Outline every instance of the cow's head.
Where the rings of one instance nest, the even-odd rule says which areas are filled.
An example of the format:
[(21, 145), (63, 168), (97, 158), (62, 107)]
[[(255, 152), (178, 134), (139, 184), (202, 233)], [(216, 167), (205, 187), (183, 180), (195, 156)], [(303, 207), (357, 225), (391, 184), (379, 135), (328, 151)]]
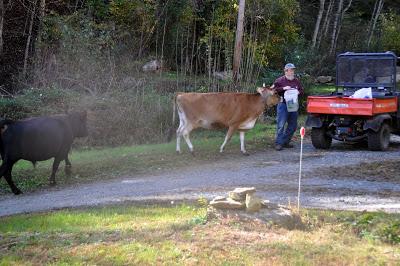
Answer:
[(258, 86), (257, 91), (265, 101), (268, 108), (269, 107), (270, 107), (278, 104), (280, 100), (280, 97), (275, 90), (270, 88), (271, 87), (259, 87)]
[(81, 112), (72, 112), (68, 114), (68, 117), (70, 121), (73, 132), (75, 137), (84, 137), (88, 136), (87, 123), (86, 124), (87, 118), (87, 112), (85, 111)]

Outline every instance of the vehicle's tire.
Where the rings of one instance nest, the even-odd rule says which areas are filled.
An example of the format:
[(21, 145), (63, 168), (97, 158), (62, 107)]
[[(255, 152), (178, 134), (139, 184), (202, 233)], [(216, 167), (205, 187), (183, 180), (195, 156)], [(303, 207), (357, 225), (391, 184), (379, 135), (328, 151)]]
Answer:
[(372, 131), (372, 130), (368, 132), (368, 149), (374, 151), (383, 151), (388, 149), (390, 141), (390, 136), (391, 130), (389, 125), (385, 123), (383, 123), (380, 129), (376, 132)]
[(311, 138), (313, 146), (318, 149), (328, 149), (331, 147), (332, 139), (331, 137), (326, 134), (326, 128), (322, 127), (320, 128), (312, 128), (311, 133)]

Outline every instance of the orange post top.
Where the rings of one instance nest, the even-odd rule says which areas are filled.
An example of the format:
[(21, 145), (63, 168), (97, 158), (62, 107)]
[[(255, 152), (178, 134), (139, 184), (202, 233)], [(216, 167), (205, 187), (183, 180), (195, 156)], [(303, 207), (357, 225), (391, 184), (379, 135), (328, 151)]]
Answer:
[(386, 113), (390, 113), (397, 112), (397, 97), (387, 98), (360, 99), (356, 98), (329, 96), (309, 96), (307, 100), (307, 112), (317, 114), (327, 114), (350, 115), (369, 116), (373, 116), (377, 114)]

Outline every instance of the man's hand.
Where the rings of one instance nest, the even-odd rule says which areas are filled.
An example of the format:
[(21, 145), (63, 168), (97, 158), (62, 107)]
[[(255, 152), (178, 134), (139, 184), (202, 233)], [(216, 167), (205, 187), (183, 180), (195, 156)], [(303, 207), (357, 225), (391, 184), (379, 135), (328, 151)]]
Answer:
[(290, 86), (287, 86), (283, 87), (283, 90), (290, 90), (292, 88)]

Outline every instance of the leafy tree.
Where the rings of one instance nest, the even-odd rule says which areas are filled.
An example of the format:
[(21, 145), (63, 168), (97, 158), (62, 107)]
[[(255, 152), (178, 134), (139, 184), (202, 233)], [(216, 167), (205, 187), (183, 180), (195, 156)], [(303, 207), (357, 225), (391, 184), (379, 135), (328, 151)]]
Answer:
[(389, 12), (391, 13), (385, 14), (382, 18), (382, 45), (384, 50), (390, 50), (396, 52), (397, 55), (400, 55), (400, 15), (396, 13), (393, 11)]

